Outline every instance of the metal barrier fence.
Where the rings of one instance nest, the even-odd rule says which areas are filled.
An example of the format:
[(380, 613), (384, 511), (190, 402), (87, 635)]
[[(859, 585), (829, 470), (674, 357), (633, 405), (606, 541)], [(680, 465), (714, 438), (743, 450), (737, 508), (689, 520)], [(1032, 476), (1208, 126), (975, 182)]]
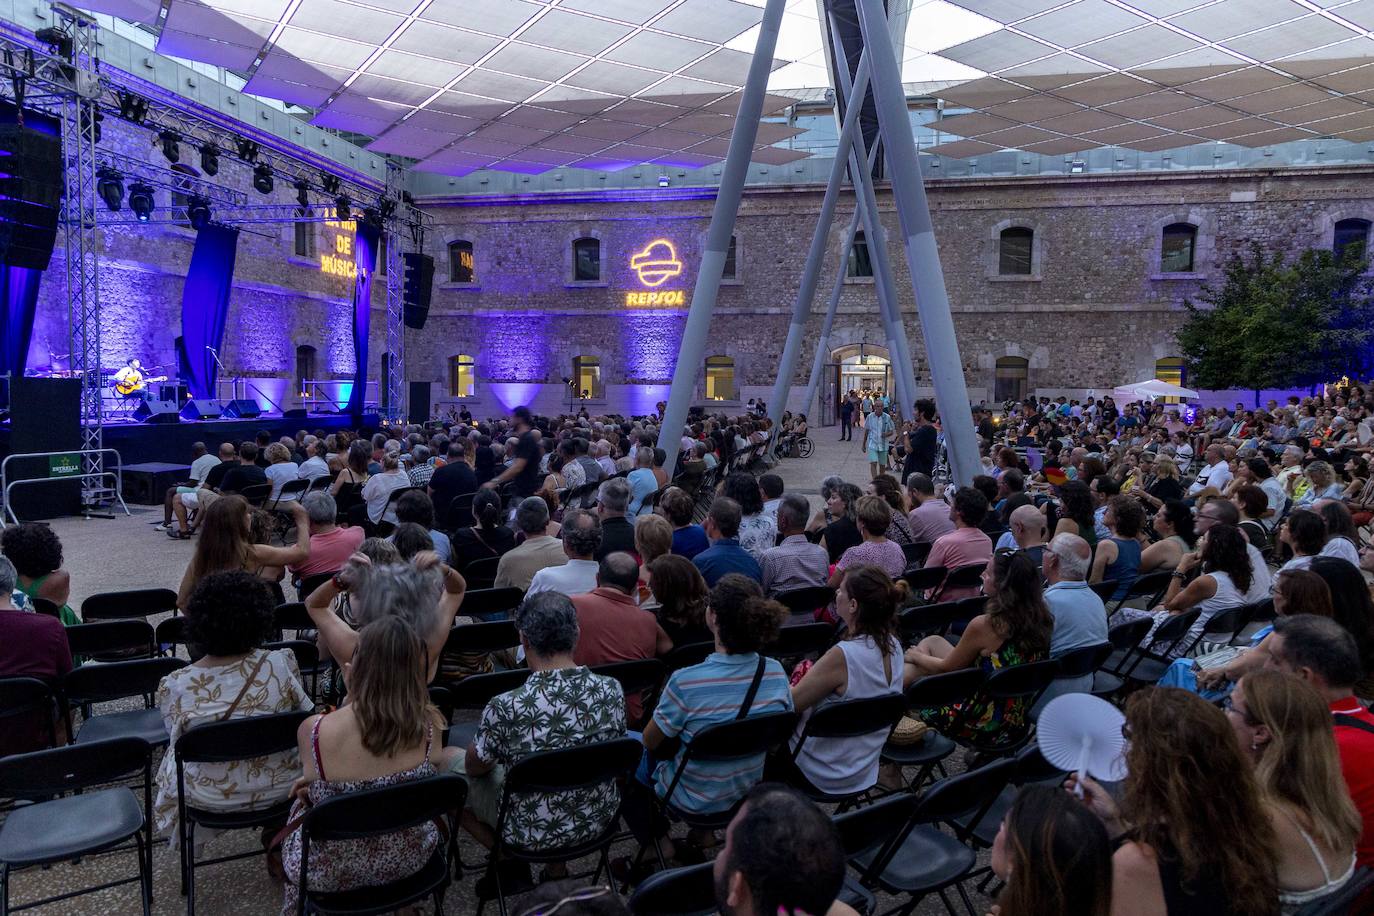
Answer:
[[(4, 516), (18, 525), (21, 521), (13, 511), (10, 495), (12, 490), (19, 486), (68, 481), (113, 480), (111, 491), (126, 515), (131, 515), (122, 497), (122, 460), (117, 450), (110, 448), (90, 450), (72, 450), (56, 452), (18, 453), (7, 456), (0, 464), (0, 496), (3, 500)], [(67, 468), (72, 465), (50, 461), (48, 476), (10, 480), (10, 462), (17, 459), (66, 458), (75, 458), (77, 470), (84, 466), (85, 456), (99, 454), (113, 457), (113, 470), (107, 457), (104, 463), (104, 470), (91, 473), (55, 473), (57, 467)]]

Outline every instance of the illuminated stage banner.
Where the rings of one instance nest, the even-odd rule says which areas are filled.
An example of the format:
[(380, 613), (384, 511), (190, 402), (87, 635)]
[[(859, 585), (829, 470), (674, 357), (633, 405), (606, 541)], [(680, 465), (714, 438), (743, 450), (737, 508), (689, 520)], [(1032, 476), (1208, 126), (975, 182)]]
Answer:
[(668, 307), (685, 307), (688, 303), (686, 289), (660, 289), (664, 284), (682, 274), (684, 264), (678, 257), (675, 247), (670, 240), (659, 238), (648, 243), (644, 248), (632, 255), (630, 265), (641, 285), (647, 290), (626, 291), (625, 306), (631, 308)]
[(357, 270), (353, 248), (356, 221), (338, 221), (335, 217), (334, 211), (330, 210), (326, 213), (330, 218), (323, 223), (328, 231), (327, 235), (332, 235), (332, 251), (320, 253), (320, 270), (327, 274), (352, 280), (357, 278)]

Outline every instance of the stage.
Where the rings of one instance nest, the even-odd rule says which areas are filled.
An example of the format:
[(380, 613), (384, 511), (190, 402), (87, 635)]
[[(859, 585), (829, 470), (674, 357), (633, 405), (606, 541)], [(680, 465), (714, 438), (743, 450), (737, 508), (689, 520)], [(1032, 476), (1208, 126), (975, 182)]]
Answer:
[[(104, 447), (118, 450), (123, 466), (152, 462), (190, 464), (192, 443), (203, 441), (213, 454), (221, 443), (228, 441), (236, 444), (253, 439), (260, 430), (269, 430), (275, 440), (285, 436), (293, 436), (302, 429), (312, 433), (322, 431), (326, 434), (354, 427), (350, 415), (331, 414), (311, 414), (304, 418), (286, 418), (278, 414), (265, 414), (252, 419), (181, 420), (177, 423), (149, 424), (124, 420), (107, 421), (103, 431)], [(0, 427), (0, 455), (9, 455), (11, 430), (8, 423)], [(377, 414), (365, 414), (361, 429), (374, 430), (380, 426)]]

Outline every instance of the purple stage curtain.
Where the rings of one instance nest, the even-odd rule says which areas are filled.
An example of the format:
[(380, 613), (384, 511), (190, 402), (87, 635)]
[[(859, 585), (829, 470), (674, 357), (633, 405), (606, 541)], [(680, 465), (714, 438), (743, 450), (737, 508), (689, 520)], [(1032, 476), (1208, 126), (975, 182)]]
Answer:
[(221, 347), (232, 286), (239, 229), (209, 223), (198, 231), (183, 291), (182, 314), (182, 333), (177, 362), (185, 373), (184, 378), (192, 398), (211, 398), (215, 396), (218, 367), (211, 349), (218, 351)]
[(357, 274), (353, 290), (353, 337), (356, 367), (354, 379), (347, 406), (347, 410), (356, 425), (361, 425), (365, 402), (367, 379), (368, 349), (370, 326), (372, 277), (375, 270), (380, 237), (380, 231), (359, 221), (356, 225), (354, 249)]
[(25, 371), (35, 318), (37, 299), (43, 271), (29, 268), (0, 265), (0, 300), (3, 304), (3, 327), (0, 331), (0, 374), (15, 378), (22, 377)]

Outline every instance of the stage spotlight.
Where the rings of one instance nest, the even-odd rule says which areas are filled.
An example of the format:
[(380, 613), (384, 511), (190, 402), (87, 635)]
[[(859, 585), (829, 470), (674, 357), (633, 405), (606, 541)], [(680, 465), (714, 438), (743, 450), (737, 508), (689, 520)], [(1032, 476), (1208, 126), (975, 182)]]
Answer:
[(118, 172), (107, 168), (103, 168), (97, 171), (97, 191), (110, 211), (119, 211), (122, 207), (125, 190), (122, 175)]
[(270, 194), (274, 188), (274, 184), (273, 171), (271, 165), (267, 163), (260, 163), (254, 167), (253, 187), (262, 194)]
[(380, 211), (381, 219), (383, 222), (389, 219), (394, 215), (397, 205), (395, 198), (384, 197), (379, 200), (378, 205)]
[(146, 120), (149, 104), (147, 100), (128, 92), (120, 91), (117, 95), (120, 117), (136, 124), (142, 124)]
[(170, 130), (164, 130), (158, 134), (164, 157), (171, 163), (178, 163), (180, 159), (180, 153), (179, 146), (180, 136), (176, 131)]
[(348, 222), (351, 218), (351, 201), (347, 195), (341, 195), (335, 199), (335, 219), (340, 222)]
[(208, 143), (200, 147), (200, 160), (202, 173), (206, 176), (213, 177), (217, 175), (219, 168), (219, 162), (220, 150), (214, 144)]
[(326, 194), (335, 195), (338, 193), (341, 185), (340, 179), (336, 176), (326, 173), (321, 173), (321, 185)]
[(258, 143), (249, 139), (237, 138), (235, 144), (238, 156), (242, 161), (250, 163), (256, 162), (260, 148)]
[(211, 216), (210, 203), (205, 197), (194, 196), (189, 199), (187, 207), (188, 220), (193, 229), (200, 230), (209, 224)]
[(368, 207), (363, 210), (362, 220), (365, 225), (378, 229), (382, 229), (382, 219), (379, 211), (375, 208)]
[(307, 182), (303, 180), (297, 180), (294, 185), (296, 189), (298, 202), (297, 215), (304, 217), (310, 215), (309, 200), (309, 186)]
[(151, 186), (141, 182), (134, 182), (129, 189), (128, 201), (130, 208), (135, 214), (139, 222), (148, 222), (155, 205), (154, 190)]

